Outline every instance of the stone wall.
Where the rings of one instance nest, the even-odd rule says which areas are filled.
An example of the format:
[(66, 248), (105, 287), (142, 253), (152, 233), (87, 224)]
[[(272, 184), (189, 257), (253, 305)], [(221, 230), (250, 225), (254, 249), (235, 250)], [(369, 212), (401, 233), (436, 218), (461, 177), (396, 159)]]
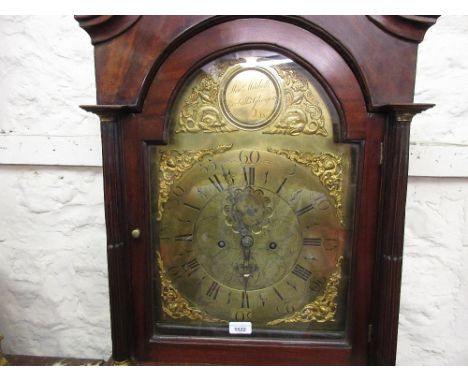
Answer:
[(71, 16), (2, 16), (0, 20), (0, 154), (0, 178), (1, 182), (0, 215), (0, 331), (5, 337), (3, 351), (18, 354), (108, 358), (111, 351), (103, 194), (99, 121), (96, 117), (79, 109), (78, 105), (93, 103), (95, 99), (93, 49), (88, 38)]
[(100, 168), (85, 167), (33, 166), (0, 166), (0, 177), (2, 185), (2, 196), (0, 200), (0, 331), (5, 337), (3, 350), (13, 353), (37, 355), (89, 357), (106, 357), (110, 351), (109, 311), (106, 262), (106, 244), (102, 188), (102, 172)]
[[(111, 352), (101, 165), (98, 118), (79, 110), (78, 104), (93, 104), (95, 97), (92, 47), (87, 36), (71, 17), (2, 16), (0, 22), (0, 171), (2, 196), (0, 200), (0, 331), (4, 336), (4, 351), (17, 354), (108, 358)], [(465, 329), (468, 312), (468, 108), (468, 51), (461, 48), (468, 46), (468, 16), (446, 16), (430, 29), (420, 48), (415, 102), (437, 103), (437, 107), (415, 118), (413, 122), (400, 325), (397, 363), (401, 365), (468, 365), (468, 333)]]

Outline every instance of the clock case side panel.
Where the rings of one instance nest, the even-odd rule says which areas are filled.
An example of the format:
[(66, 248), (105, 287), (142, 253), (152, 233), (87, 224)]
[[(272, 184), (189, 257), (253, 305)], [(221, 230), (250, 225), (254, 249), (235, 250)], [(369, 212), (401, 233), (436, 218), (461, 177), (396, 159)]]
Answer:
[[(364, 98), (356, 78), (344, 60), (321, 39), (295, 26), (270, 20), (234, 20), (227, 25), (221, 24), (193, 36), (172, 53), (160, 66), (147, 95), (141, 114), (135, 115), (136, 124), (131, 138), (146, 142), (167, 142), (168, 132), (165, 128), (172, 99), (168, 96), (176, 94), (177, 90), (194, 69), (206, 62), (227, 52), (247, 48), (268, 48), (285, 54), (304, 66), (318, 78), (330, 94), (339, 93), (335, 100), (338, 110), (345, 110), (340, 117), (345, 121), (340, 125), (349, 127), (342, 131), (334, 131), (338, 141), (359, 143), (363, 151), (359, 165), (361, 169), (364, 161), (378, 162), (377, 144), (373, 141), (379, 141), (379, 119), (368, 122)], [(361, 229), (360, 238), (355, 240), (354, 253), (361, 253), (359, 262), (350, 264), (354, 277), (364, 280), (358, 284), (361, 291), (350, 291), (351, 295), (348, 299), (353, 306), (365, 306), (358, 309), (349, 309), (350, 314), (348, 335), (354, 337), (349, 340), (357, 346), (352, 351), (344, 344), (342, 355), (329, 362), (366, 364), (367, 360), (367, 328), (370, 312), (370, 283), (365, 281), (371, 279), (372, 267), (373, 240), (362, 240), (367, 236)], [(147, 336), (148, 345), (143, 348), (154, 347), (150, 354), (139, 353), (137, 356), (140, 361), (158, 360), (157, 353), (167, 362), (171, 347), (201, 349), (207, 346), (207, 340), (194, 340), (189, 343), (182, 338), (152, 340), (149, 331), (151, 320), (149, 314), (140, 316), (137, 322), (144, 316), (145, 328), (140, 328), (138, 338)], [(309, 343), (301, 357), (295, 359), (283, 358), (275, 361), (267, 359), (263, 362), (274, 362), (304, 364), (316, 363), (309, 350), (318, 343)], [(262, 342), (245, 340), (236, 344), (238, 348), (237, 352), (251, 349), (255, 354), (255, 348), (267, 346)], [(370, 183), (364, 187), (368, 200), (377, 200), (378, 189)], [(219, 350), (227, 353), (234, 344), (218, 339)], [(361, 218), (371, 230), (376, 226), (371, 213)], [(197, 356), (192, 355), (193, 362), (207, 362), (209, 358), (196, 352)], [(312, 52), (321, 51), (332, 61), (334, 65)], [(249, 35), (240, 35), (235, 32), (247, 28), (253, 29)], [(370, 135), (366, 136), (368, 128), (372, 125), (377, 126)], [(150, 250), (147, 248), (144, 262), (151, 258)], [(142, 281), (140, 287), (133, 295), (140, 294), (144, 290)], [(246, 363), (238, 357), (231, 360), (234, 363)], [(325, 351), (323, 342), (314, 352)], [(148, 229), (149, 216), (146, 216), (146, 222), (142, 224)], [(284, 342), (274, 342), (275, 346), (284, 346)], [(368, 146), (362, 143), (366, 138), (370, 138)], [(145, 311), (149, 313), (152, 309), (147, 303)], [(304, 40), (307, 46), (315, 49), (304, 50)], [(328, 351), (335, 352), (340, 349), (331, 347)], [(210, 40), (209, 48), (204, 41)], [(353, 351), (361, 355), (352, 355)], [(254, 362), (262, 362), (258, 359)]]

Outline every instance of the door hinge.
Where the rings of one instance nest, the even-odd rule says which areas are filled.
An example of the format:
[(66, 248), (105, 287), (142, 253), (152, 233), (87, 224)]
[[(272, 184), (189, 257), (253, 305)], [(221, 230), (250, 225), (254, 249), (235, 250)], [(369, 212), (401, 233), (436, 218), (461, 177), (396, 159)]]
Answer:
[(383, 146), (383, 142), (380, 142), (380, 153), (379, 164), (382, 165), (383, 161), (384, 153)]
[(368, 326), (368, 342), (369, 344), (372, 340), (372, 334), (373, 326), (374, 325), (370, 324)]

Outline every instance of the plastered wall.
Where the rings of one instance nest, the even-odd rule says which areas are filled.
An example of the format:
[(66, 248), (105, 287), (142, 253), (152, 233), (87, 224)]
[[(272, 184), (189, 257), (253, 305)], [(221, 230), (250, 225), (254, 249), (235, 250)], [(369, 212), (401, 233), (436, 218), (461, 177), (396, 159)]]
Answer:
[[(92, 47), (87, 36), (70, 16), (2, 16), (0, 20), (0, 244), (0, 333), (6, 336), (2, 346), (6, 352), (20, 354), (108, 358), (111, 350), (105, 242), (105, 231), (99, 134), (99, 124), (97, 118), (78, 109), (77, 104), (94, 104), (95, 96)], [(468, 365), (468, 220), (468, 50), (459, 48), (468, 45), (468, 16), (443, 16), (430, 30), (420, 47), (415, 102), (437, 103), (437, 107), (414, 119), (412, 131), (399, 340), (397, 365)]]

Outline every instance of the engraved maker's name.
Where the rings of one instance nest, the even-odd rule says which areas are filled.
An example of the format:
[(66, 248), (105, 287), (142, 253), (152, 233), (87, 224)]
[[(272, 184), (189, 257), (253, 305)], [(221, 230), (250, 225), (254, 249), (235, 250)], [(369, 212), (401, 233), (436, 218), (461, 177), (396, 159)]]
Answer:
[(272, 82), (268, 79), (254, 79), (247, 82), (240, 80), (234, 80), (230, 88), (227, 93), (227, 97), (229, 100), (229, 105), (231, 108), (248, 107), (254, 112), (256, 111), (264, 105), (274, 104), (277, 100), (277, 96)]

